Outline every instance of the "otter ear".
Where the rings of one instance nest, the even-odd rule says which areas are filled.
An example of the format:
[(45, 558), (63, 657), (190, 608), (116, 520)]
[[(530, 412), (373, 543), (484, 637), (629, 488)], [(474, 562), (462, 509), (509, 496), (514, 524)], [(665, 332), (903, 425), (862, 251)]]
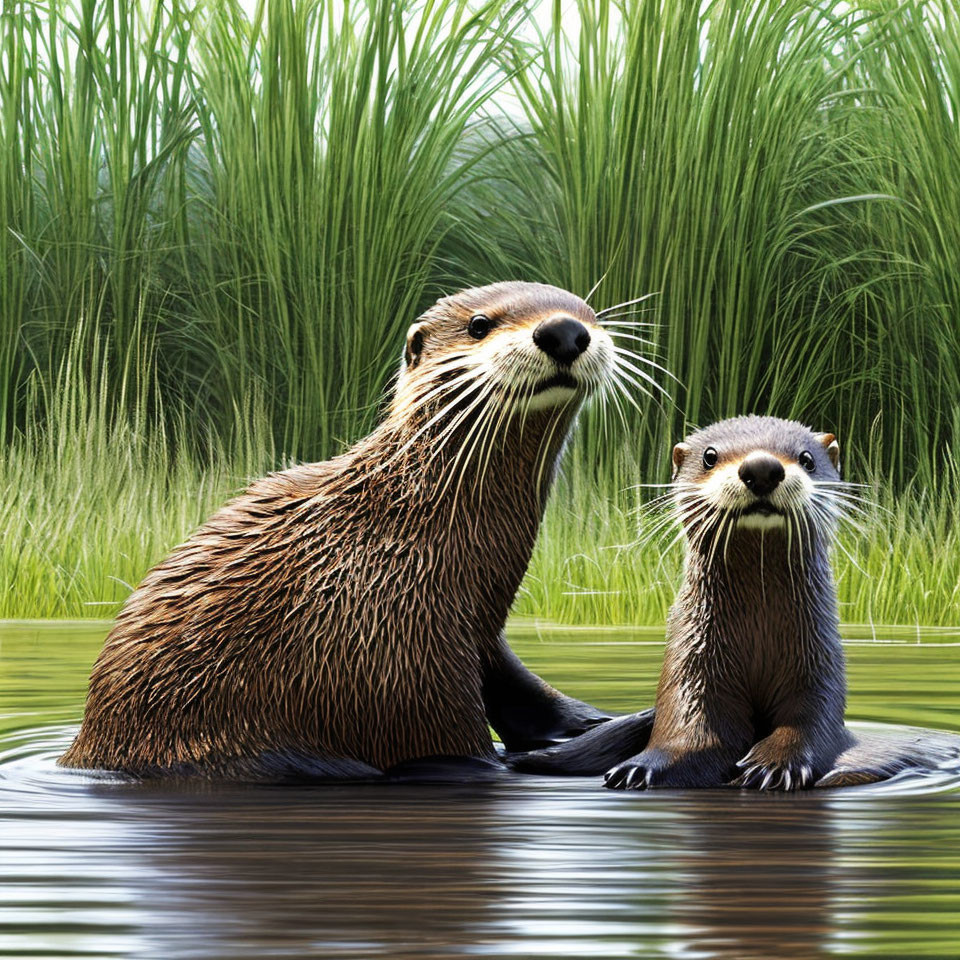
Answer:
[(690, 446), (682, 442), (675, 445), (672, 452), (673, 472), (673, 478), (675, 479), (679, 472), (686, 458), (690, 451)]
[(834, 434), (830, 433), (817, 434), (817, 439), (825, 449), (827, 455), (835, 469), (839, 472), (840, 468), (840, 453), (838, 443)]
[(412, 368), (416, 366), (419, 361), (423, 346), (424, 340), (424, 336), (421, 328), (423, 324), (414, 324), (408, 332), (404, 357), (407, 368)]

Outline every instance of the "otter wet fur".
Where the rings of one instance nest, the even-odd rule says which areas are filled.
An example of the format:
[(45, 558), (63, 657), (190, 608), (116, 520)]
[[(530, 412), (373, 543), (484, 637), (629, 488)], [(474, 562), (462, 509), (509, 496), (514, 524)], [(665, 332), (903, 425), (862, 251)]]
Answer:
[(164, 776), (264, 780), (371, 777), (422, 757), (470, 757), (496, 763), (487, 720), (511, 750), (533, 749), (561, 741), (607, 719), (606, 714), (554, 690), (524, 667), (503, 639), (503, 625), (530, 558), (559, 456), (583, 400), (600, 389), (622, 389), (631, 376), (597, 314), (581, 299), (556, 287), (518, 282), (467, 290), (440, 300), (411, 327), (388, 414), (373, 433), (333, 460), (294, 467), (254, 482), (147, 575), (125, 604), (94, 667), (81, 728), (62, 765), (118, 771), (138, 777)]
[(811, 787), (853, 785), (884, 779), (908, 768), (930, 768), (957, 759), (960, 738), (931, 731), (902, 729), (893, 734), (855, 734), (844, 726), (846, 678), (829, 552), (839, 522), (859, 509), (863, 498), (839, 476), (839, 446), (833, 434), (817, 434), (799, 423), (768, 417), (747, 416), (723, 421), (689, 436), (673, 450), (674, 478), (666, 497), (683, 528), (687, 549), (683, 583), (668, 618), (666, 651), (654, 710), (614, 720), (572, 742), (510, 758), (513, 769), (544, 773), (591, 774), (609, 768), (604, 783), (611, 788), (736, 786), (787, 791)]

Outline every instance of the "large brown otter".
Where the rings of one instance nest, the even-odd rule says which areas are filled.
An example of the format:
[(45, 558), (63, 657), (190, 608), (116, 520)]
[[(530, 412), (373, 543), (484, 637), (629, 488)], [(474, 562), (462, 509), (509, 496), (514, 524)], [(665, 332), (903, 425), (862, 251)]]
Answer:
[(607, 717), (588, 705), (563, 696), (525, 669), (503, 640), (505, 619), (531, 555), (558, 456), (583, 398), (610, 382), (616, 352), (590, 306), (572, 294), (540, 284), (506, 283), (462, 292), (438, 301), (408, 332), (404, 362), (387, 417), (373, 433), (331, 461), (300, 466), (257, 481), (150, 572), (126, 602), (93, 670), (82, 728), (61, 764), (115, 770), (142, 777), (167, 775), (244, 779), (370, 776), (404, 762), (434, 755), (494, 758), (487, 720), (514, 750), (542, 746), (581, 732)]
[(674, 477), (670, 496), (684, 529), (688, 546), (683, 585), (669, 616), (667, 647), (654, 710), (615, 720), (571, 743), (512, 758), (513, 767), (532, 772), (595, 774), (622, 760), (605, 777), (611, 788), (742, 786), (776, 791), (871, 782), (910, 768), (929, 768), (960, 756), (960, 737), (921, 730), (902, 730), (887, 734), (853, 732), (844, 726), (846, 684), (834, 586), (828, 554), (837, 521), (859, 498), (839, 477), (839, 447), (833, 434), (815, 434), (797, 422), (751, 416), (724, 421), (691, 435), (673, 449)]

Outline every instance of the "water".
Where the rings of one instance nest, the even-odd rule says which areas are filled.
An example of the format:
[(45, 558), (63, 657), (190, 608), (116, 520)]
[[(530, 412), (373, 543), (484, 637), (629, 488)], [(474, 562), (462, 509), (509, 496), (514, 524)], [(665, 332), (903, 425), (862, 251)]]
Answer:
[[(557, 780), (530, 777), (464, 786), (195, 787), (122, 784), (53, 768), (53, 758), (67, 745), (80, 712), (86, 676), (104, 633), (102, 625), (0, 625), (0, 956), (181, 958), (344, 957), (534, 957), (807, 958), (821, 956), (960, 957), (960, 780), (945, 774), (865, 788), (771, 796), (733, 791), (614, 793), (587, 779)], [(851, 717), (960, 730), (960, 647), (955, 636), (927, 631), (895, 643), (849, 644)], [(624, 712), (652, 699), (662, 648), (652, 632), (545, 631), (513, 630), (514, 645), (530, 665), (570, 692)]]

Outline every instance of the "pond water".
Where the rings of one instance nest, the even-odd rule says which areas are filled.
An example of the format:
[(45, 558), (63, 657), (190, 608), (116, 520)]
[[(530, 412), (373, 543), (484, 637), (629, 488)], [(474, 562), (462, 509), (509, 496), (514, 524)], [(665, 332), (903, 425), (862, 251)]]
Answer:
[[(52, 761), (68, 743), (80, 714), (86, 678), (105, 631), (103, 624), (0, 624), (0, 956), (189, 958), (334, 957), (584, 957), (759, 958), (960, 956), (960, 779), (944, 773), (871, 787), (778, 796), (736, 791), (619, 793), (603, 790), (597, 780), (524, 777), (480, 784), (245, 787), (132, 785), (55, 769)], [(879, 643), (860, 630), (861, 642), (848, 643), (851, 718), (960, 730), (960, 638), (945, 632), (883, 633)], [(540, 630), (515, 624), (513, 645), (530, 666), (570, 693), (622, 712), (651, 702), (662, 653), (658, 632)]]

